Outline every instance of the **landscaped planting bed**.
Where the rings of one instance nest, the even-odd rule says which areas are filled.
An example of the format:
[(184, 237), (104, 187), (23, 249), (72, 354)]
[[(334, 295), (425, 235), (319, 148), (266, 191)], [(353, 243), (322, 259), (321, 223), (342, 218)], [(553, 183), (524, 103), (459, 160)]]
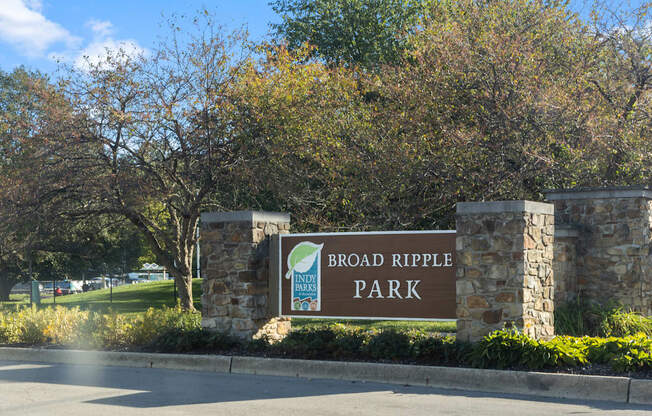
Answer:
[(437, 337), (418, 330), (371, 330), (337, 324), (315, 328), (294, 329), (282, 342), (271, 343), (264, 339), (245, 342), (220, 333), (209, 332), (200, 327), (200, 314), (184, 312), (177, 308), (151, 309), (137, 317), (84, 311), (77, 308), (58, 308), (26, 309), (0, 314), (0, 344), (9, 345), (94, 349), (188, 353), (208, 353), (331, 360), (366, 361), (486, 368), (567, 372), (574, 373), (623, 375), (642, 378), (652, 378), (652, 337), (642, 332), (620, 337), (581, 337), (559, 336), (549, 341), (534, 340), (514, 330), (509, 329), (494, 332), (475, 344), (457, 342), (453, 336)]

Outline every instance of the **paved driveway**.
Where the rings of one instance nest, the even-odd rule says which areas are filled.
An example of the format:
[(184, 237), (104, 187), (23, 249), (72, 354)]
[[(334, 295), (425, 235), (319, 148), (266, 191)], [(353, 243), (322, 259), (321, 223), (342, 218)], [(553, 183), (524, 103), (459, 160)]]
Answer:
[(428, 388), (329, 380), (312, 380), (282, 377), (256, 376), (150, 369), (8, 362), (0, 360), (0, 416), (75, 416), (190, 415), (194, 416), (211, 415), (299, 415), (304, 416), (327, 415), (474, 415), (519, 415), (652, 415), (652, 407), (599, 402), (535, 399), (527, 397), (466, 392)]

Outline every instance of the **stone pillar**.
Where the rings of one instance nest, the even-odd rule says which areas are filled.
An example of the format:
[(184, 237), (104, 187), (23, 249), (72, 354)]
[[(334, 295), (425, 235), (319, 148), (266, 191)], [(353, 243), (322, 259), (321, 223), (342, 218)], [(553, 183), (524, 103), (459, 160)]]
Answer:
[(278, 293), (270, 293), (269, 277), (270, 251), (270, 238), (275, 235), (289, 232), (290, 218), (288, 214), (264, 212), (241, 211), (224, 213), (204, 213), (201, 217), (201, 267), (203, 280), (202, 285), (202, 327), (224, 332), (243, 339), (257, 338), (264, 335), (273, 340), (279, 340), (290, 331), (290, 319), (272, 316), (273, 302), (277, 302)]
[(555, 284), (555, 304), (560, 305), (569, 302), (575, 301), (578, 295), (577, 268), (577, 260), (578, 256), (577, 249), (577, 243), (579, 235), (579, 230), (575, 227), (568, 225), (561, 225), (557, 222), (555, 226), (554, 245), (554, 255), (553, 268)]
[(490, 332), (512, 325), (533, 338), (551, 338), (554, 334), (553, 300), (554, 296), (553, 273), (554, 207), (550, 204), (527, 201), (502, 201), (498, 202), (469, 202), (457, 204), (457, 338), (466, 341), (477, 341)]
[(631, 187), (592, 188), (546, 191), (546, 199), (554, 203), (556, 220), (557, 225), (568, 225), (576, 227), (579, 231), (576, 249), (578, 253), (576, 266), (579, 292), (584, 300), (603, 302), (613, 300), (623, 305), (648, 315), (652, 315), (652, 189), (645, 186)]

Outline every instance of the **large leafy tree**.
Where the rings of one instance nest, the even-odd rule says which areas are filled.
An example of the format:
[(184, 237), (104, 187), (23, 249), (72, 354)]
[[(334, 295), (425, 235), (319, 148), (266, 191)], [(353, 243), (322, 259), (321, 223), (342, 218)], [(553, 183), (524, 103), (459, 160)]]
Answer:
[(594, 99), (587, 103), (591, 115), (590, 124), (595, 140), (593, 148), (594, 158), (601, 161), (595, 170), (599, 183), (617, 184), (638, 183), (649, 181), (652, 176), (652, 164), (649, 159), (652, 152), (651, 130), (652, 124), (652, 18), (649, 13), (652, 7), (649, 2), (634, 10), (612, 10), (603, 5), (594, 11), (590, 29), (595, 42), (593, 50), (591, 67), (587, 74), (588, 86), (594, 93)]
[[(644, 90), (636, 89), (636, 75), (647, 82), (646, 72), (627, 69), (628, 54), (576, 17), (562, 2), (516, 0), (502, 1), (477, 1), (439, 2), (409, 41), (413, 47), (399, 64), (380, 65), (374, 75), (355, 73), (355, 69), (305, 59), (312, 51), (299, 48), (289, 52), (280, 47), (271, 52), (263, 68), (253, 71), (248, 84), (253, 127), (265, 140), (262, 148), (269, 159), (256, 201), (262, 207), (284, 209), (296, 214), (298, 225), (307, 229), (445, 228), (454, 225), (454, 205), (459, 200), (540, 199), (545, 188), (610, 183), (628, 183), (649, 180), (650, 152), (646, 150), (649, 101)], [(636, 174), (616, 181), (605, 179), (616, 145), (626, 145), (625, 157), (617, 165), (624, 168), (638, 166)], [(602, 86), (610, 84), (609, 92), (620, 97), (619, 111), (610, 110)], [(638, 137), (624, 142), (609, 131), (619, 126), (620, 137)], [(637, 125), (619, 122), (623, 113)], [(620, 62), (620, 71), (608, 62)], [(633, 96), (636, 104), (626, 111)], [(610, 32), (612, 37), (626, 32)]]
[(19, 68), (9, 73), (0, 72), (0, 180), (2, 184), (0, 188), (0, 299), (7, 300), (11, 289), (19, 281), (31, 278), (44, 279), (81, 278), (89, 268), (96, 268), (102, 263), (114, 268), (118, 265), (130, 267), (141, 253), (143, 244), (134, 234), (134, 230), (115, 218), (106, 217), (70, 218), (65, 216), (67, 205), (62, 204), (47, 193), (57, 189), (49, 189), (43, 186), (51, 181), (50, 175), (57, 171), (52, 168), (60, 163), (49, 151), (51, 144), (48, 123), (71, 110), (60, 91), (43, 74)]
[(366, 68), (376, 68), (382, 64), (399, 62), (406, 48), (408, 36), (416, 31), (420, 20), (426, 12), (430, 1), (426, 0), (276, 0), (271, 3), (273, 9), (283, 18), (281, 23), (272, 25), (277, 35), (288, 44), (291, 49), (299, 48), (305, 43), (315, 46), (313, 54), (334, 65), (359, 65)]
[(53, 201), (60, 201), (68, 215), (79, 218), (103, 215), (120, 215), (140, 231), (160, 264), (164, 265), (176, 279), (182, 307), (193, 311), (192, 290), (192, 262), (197, 239), (196, 230), (201, 212), (211, 200), (210, 196), (220, 191), (222, 177), (243, 163), (241, 148), (249, 145), (240, 128), (237, 91), (234, 87), (248, 61), (248, 53), (241, 33), (225, 36), (209, 15), (194, 20), (197, 30), (191, 33), (181, 32), (173, 21), (171, 36), (148, 55), (129, 56), (121, 51), (112, 51), (103, 62), (91, 63), (86, 71), (72, 70), (66, 86), (66, 93), (73, 111), (71, 116), (62, 116), (50, 125), (49, 136), (55, 138), (49, 152), (56, 161), (50, 168), (48, 189)]

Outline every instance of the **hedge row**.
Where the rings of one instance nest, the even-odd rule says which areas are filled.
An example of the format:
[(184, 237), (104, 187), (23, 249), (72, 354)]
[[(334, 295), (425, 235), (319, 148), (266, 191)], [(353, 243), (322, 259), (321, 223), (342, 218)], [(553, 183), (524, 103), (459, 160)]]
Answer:
[(652, 337), (642, 333), (621, 337), (581, 337), (559, 336), (549, 341), (534, 340), (514, 330), (496, 331), (475, 344), (457, 342), (454, 337), (432, 337), (418, 331), (368, 331), (336, 324), (321, 328), (312, 328), (292, 331), (282, 342), (271, 343), (264, 339), (244, 342), (220, 333), (209, 332), (200, 327), (200, 315), (184, 312), (177, 308), (151, 309), (142, 315), (130, 318), (115, 314), (102, 314), (61, 307), (37, 310), (28, 309), (0, 315), (0, 344), (44, 345), (51, 344), (77, 348), (135, 350), (167, 352), (205, 352), (229, 354), (254, 354), (281, 357), (312, 359), (377, 361), (477, 367), (502, 369), (511, 368), (533, 370), (579, 368), (597, 364), (610, 366), (614, 372), (652, 372)]

